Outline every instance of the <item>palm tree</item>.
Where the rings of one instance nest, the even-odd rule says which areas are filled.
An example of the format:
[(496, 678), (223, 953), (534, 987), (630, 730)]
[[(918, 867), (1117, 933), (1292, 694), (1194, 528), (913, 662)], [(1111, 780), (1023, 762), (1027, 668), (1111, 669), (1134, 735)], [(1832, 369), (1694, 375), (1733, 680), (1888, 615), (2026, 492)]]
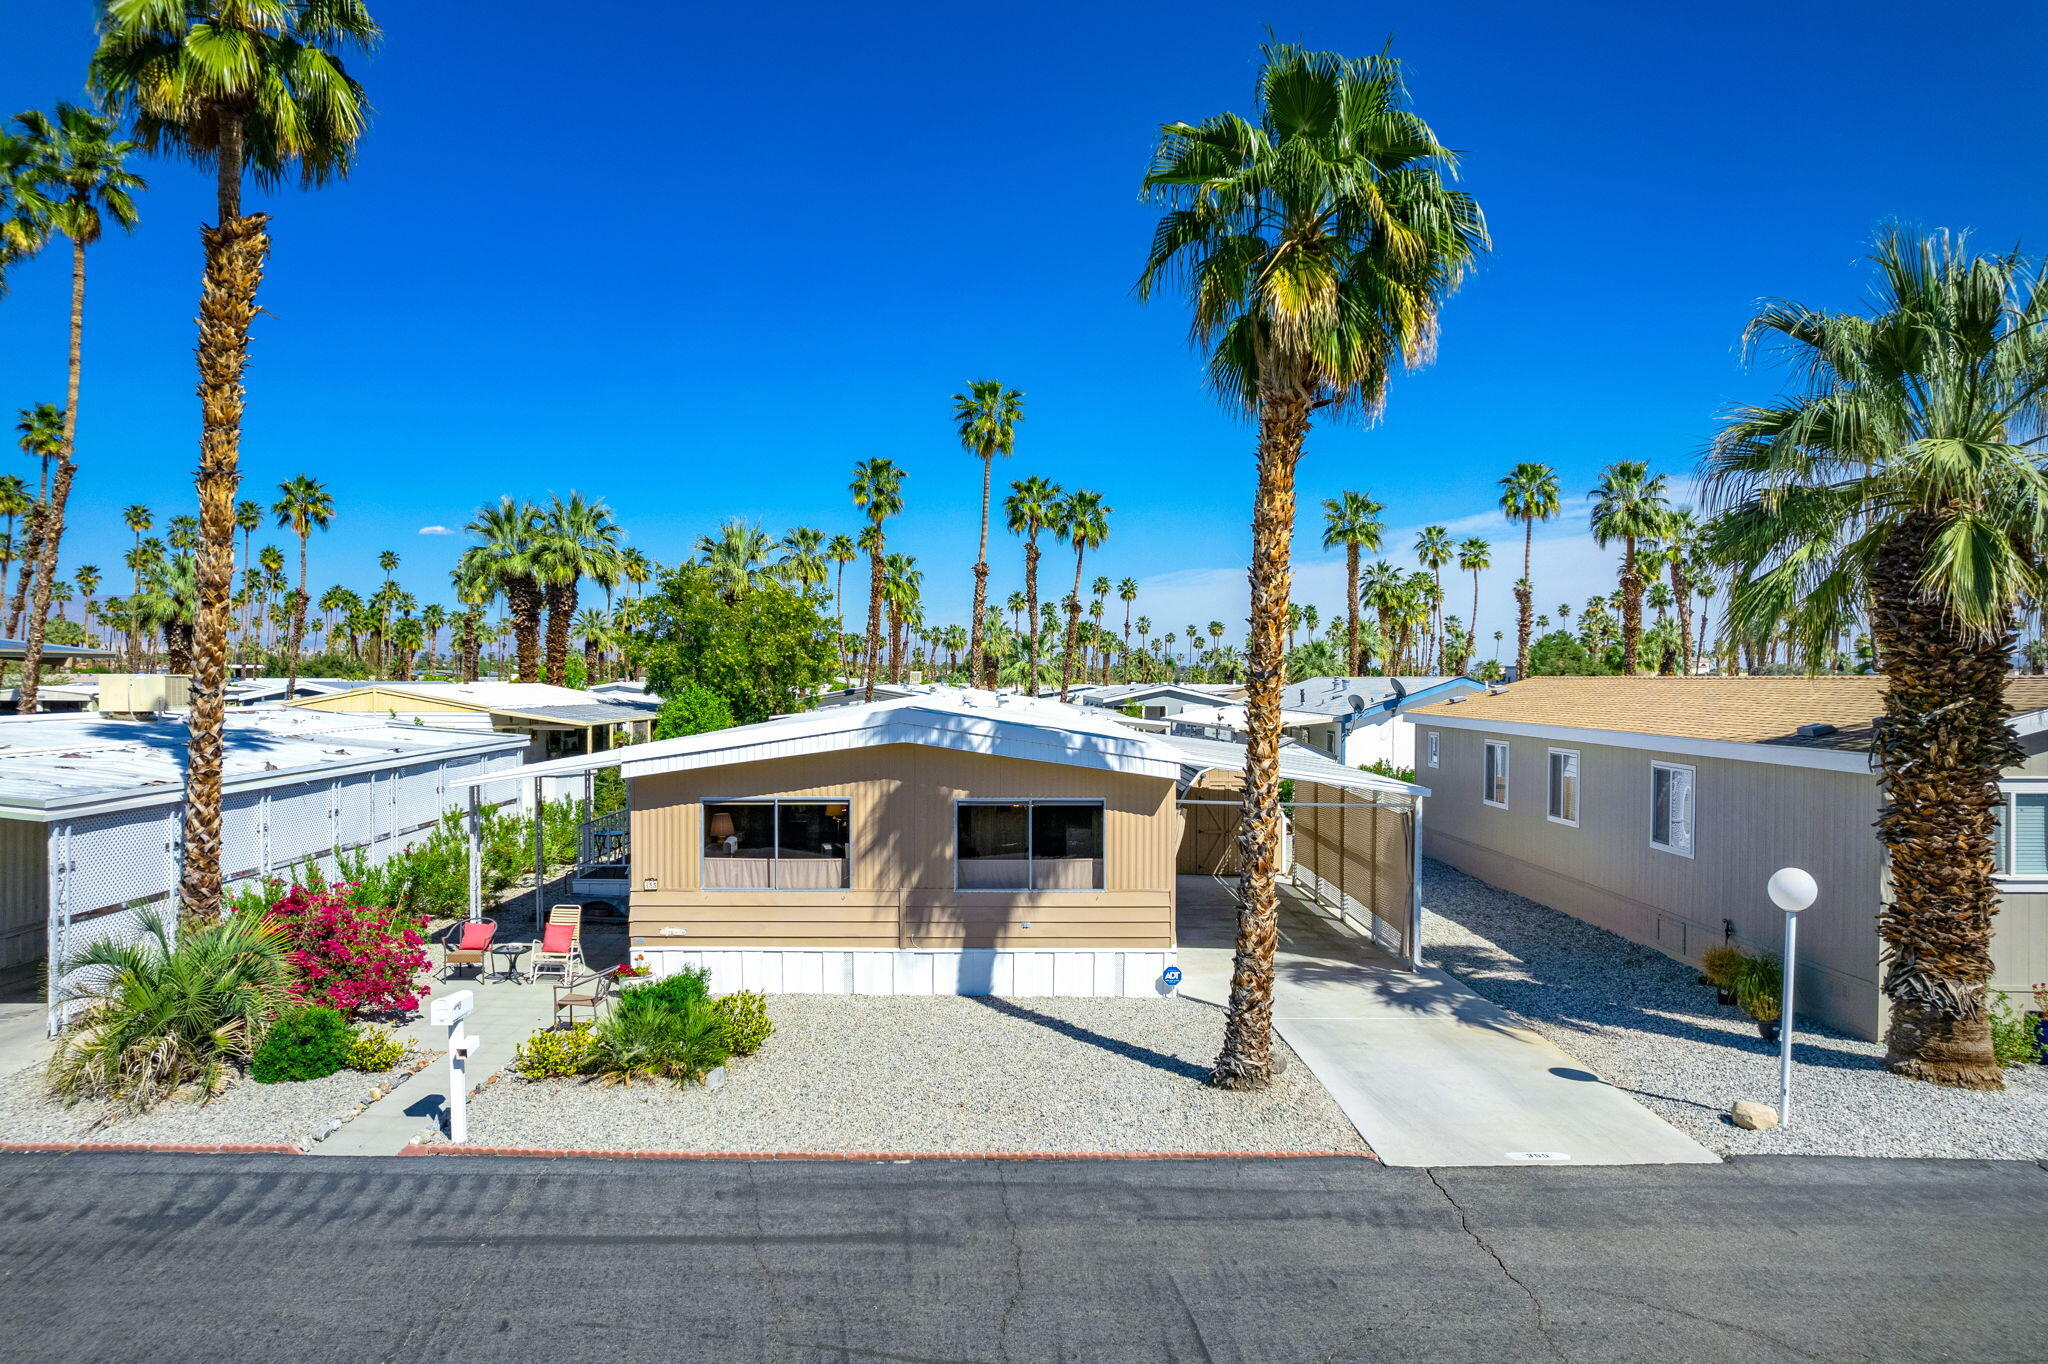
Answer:
[(978, 556), (975, 564), (968, 671), (971, 686), (986, 685), (984, 619), (987, 597), (987, 549), (993, 460), (997, 455), (1008, 456), (1014, 452), (1015, 428), (1023, 420), (1024, 394), (995, 380), (977, 379), (971, 383), (967, 393), (953, 395), (955, 419), (962, 447), (983, 462)]
[(29, 600), (35, 571), (39, 565), (49, 514), (52, 489), (51, 466), (64, 452), (65, 413), (53, 404), (42, 403), (19, 410), (17, 423), (18, 445), (24, 455), (39, 462), (41, 477), (40, 491), (28, 512), (25, 547), (21, 554), (17, 585), (7, 613), (7, 634), (19, 636)]
[(1515, 588), (1518, 611), (1518, 640), (1515, 673), (1518, 678), (1527, 676), (1533, 609), (1532, 553), (1534, 523), (1554, 519), (1561, 512), (1561, 497), (1557, 474), (1551, 466), (1534, 462), (1521, 462), (1498, 482), (1501, 489), (1500, 506), (1510, 521), (1523, 523), (1525, 534), (1523, 573)]
[(1139, 592), (1139, 583), (1133, 578), (1127, 577), (1119, 581), (1116, 590), (1119, 599), (1125, 606), (1123, 633), (1124, 652), (1128, 655), (1134, 604)]
[(1458, 661), (1458, 666), (1452, 671), (1463, 672), (1473, 650), (1472, 646), (1478, 634), (1479, 573), (1491, 567), (1489, 542), (1479, 537), (1469, 537), (1458, 544), (1458, 568), (1473, 573), (1473, 605), (1470, 628), (1465, 637), (1467, 646)]
[(2037, 447), (2048, 404), (2048, 284), (2036, 263), (2014, 255), (1977, 256), (1945, 233), (1916, 240), (1895, 229), (1880, 235), (1872, 256), (1879, 280), (1869, 314), (1836, 314), (1770, 300), (1747, 326), (1747, 349), (1767, 344), (1790, 360), (1801, 386), (1780, 400), (1734, 410), (1703, 469), (1709, 502), (1722, 509), (1706, 531), (1713, 559), (1733, 572), (1723, 630), (1734, 641), (1784, 634), (1813, 663), (1866, 612), (1886, 687), (1873, 753), (1883, 790), (1876, 828), (1891, 868), (1877, 924), (1886, 949), (1883, 987), (1890, 1001), (1886, 1066), (1904, 1076), (1972, 1089), (2002, 1086), (1986, 1020), (2002, 772), (2023, 757), (2006, 715), (2017, 612), (2044, 596), (2038, 549), (2048, 535), (2048, 479)]
[(842, 673), (849, 672), (844, 647), (845, 635), (843, 581), (845, 566), (857, 557), (859, 551), (852, 537), (841, 533), (833, 535), (824, 550), (824, 556), (835, 568), (835, 639), (840, 642), (840, 666)]
[(32, 511), (34, 502), (23, 479), (17, 474), (0, 474), (0, 518), (5, 518), (6, 530), (0, 533), (0, 588), (4, 588), (7, 572), (15, 557), (14, 534), (18, 517)]
[(1079, 643), (1079, 626), (1082, 613), (1081, 597), (1085, 556), (1088, 550), (1098, 548), (1105, 542), (1108, 534), (1108, 517), (1112, 512), (1098, 492), (1078, 489), (1056, 503), (1053, 526), (1057, 537), (1075, 549), (1075, 572), (1073, 588), (1066, 601), (1068, 618), (1062, 661), (1060, 699), (1066, 702), (1070, 692)]
[[(243, 563), (246, 569), (253, 567), (252, 542), (253, 533), (262, 523), (264, 510), (260, 503), (253, 500), (242, 500), (235, 505), (235, 528), (242, 533), (244, 541)], [(245, 618), (242, 627), (245, 649), (248, 632), (257, 622), (252, 614)]]
[(1038, 695), (1041, 628), (1038, 595), (1038, 569), (1041, 552), (1037, 542), (1040, 532), (1056, 525), (1063, 493), (1059, 486), (1039, 476), (1034, 475), (1012, 483), (1005, 507), (1008, 529), (1025, 537), (1025, 581), (1026, 619), (1030, 622), (1025, 679), (1026, 695)]
[(1261, 1087), (1270, 1079), (1272, 952), (1277, 934), (1277, 862), (1281, 839), (1278, 757), (1296, 471), (1313, 413), (1378, 412), (1394, 364), (1420, 365), (1431, 356), (1440, 304), (1487, 241), (1483, 218), (1470, 198), (1445, 186), (1454, 157), (1408, 108), (1399, 62), (1385, 53), (1360, 60), (1273, 43), (1265, 49), (1256, 121), (1225, 113), (1200, 124), (1167, 123), (1144, 186), (1172, 208), (1160, 221), (1138, 290), (1141, 299), (1170, 284), (1184, 285), (1193, 306), (1192, 339), (1209, 351), (1209, 381), (1227, 403), (1257, 417), (1260, 426), (1248, 670), (1243, 899), (1226, 1037), (1211, 1082), (1227, 1087)]
[(906, 680), (906, 630), (918, 619), (923, 573), (917, 569), (915, 557), (901, 554), (891, 554), (886, 557), (883, 594), (886, 607), (889, 648), (889, 680), (901, 686)]
[(540, 629), (545, 600), (538, 574), (537, 548), (541, 517), (538, 509), (503, 495), (497, 505), (482, 507), (465, 529), (480, 541), (464, 552), (465, 570), (493, 590), (488, 595), (503, 594), (511, 622), (517, 681), (540, 681)]
[(777, 562), (777, 569), (796, 582), (806, 595), (813, 586), (822, 586), (828, 575), (824, 551), (825, 536), (823, 531), (808, 527), (797, 527), (788, 532), (779, 544), (784, 556)]
[(127, 231), (140, 219), (133, 195), (147, 188), (145, 180), (124, 164), (137, 145), (118, 137), (116, 120), (71, 103), (58, 103), (54, 118), (39, 111), (26, 111), (15, 118), (24, 152), (10, 177), (17, 200), (17, 211), (32, 219), (39, 239), (52, 232), (68, 239), (72, 248), (66, 400), (61, 412), (55, 476), (36, 518), (34, 598), (29, 610), (18, 711), (35, 714), (45, 631), (71, 487), (76, 468), (76, 424), (79, 399), (88, 248), (99, 240), (108, 219)]
[(696, 543), (696, 552), (703, 560), (713, 585), (727, 604), (732, 605), (756, 585), (775, 543), (759, 526), (739, 518), (732, 518), (721, 525), (717, 533), (700, 536)]
[(573, 624), (573, 633), (582, 640), (587, 685), (602, 680), (602, 665), (605, 654), (613, 645), (611, 622), (605, 613), (593, 608), (585, 608), (579, 612)]
[(573, 491), (567, 500), (553, 495), (542, 520), (534, 550), (535, 575), (543, 589), (547, 611), (546, 646), (544, 680), (551, 685), (565, 687), (571, 626), (577, 611), (580, 581), (585, 578), (616, 581), (614, 562), (622, 532), (604, 501), (587, 501)]
[(114, 114), (132, 113), (135, 138), (147, 151), (171, 150), (214, 168), (218, 223), (201, 229), (205, 260), (198, 348), (203, 423), (198, 488), (203, 528), (196, 566), (198, 591), (180, 912), (195, 921), (212, 920), (220, 910), (221, 760), (233, 524), (248, 337), (268, 248), (267, 215), (241, 212), (244, 175), (267, 187), (293, 168), (309, 188), (346, 173), (367, 119), (367, 101), (340, 57), (345, 50), (368, 51), (381, 34), (362, 0), (270, 0), (257, 4), (212, 0), (105, 0), (89, 82)]
[(1620, 539), (1624, 551), (1619, 576), (1624, 670), (1630, 676), (1639, 675), (1642, 597), (1644, 582), (1638, 557), (1640, 543), (1659, 535), (1671, 510), (1666, 497), (1667, 476), (1649, 474), (1647, 463), (1640, 461), (1618, 461), (1603, 471), (1599, 486), (1594, 489), (1591, 525), (1595, 542), (1601, 549)]
[(1363, 671), (1359, 638), (1360, 555), (1362, 550), (1381, 551), (1384, 527), (1378, 518), (1384, 507), (1365, 493), (1344, 490), (1335, 498), (1324, 500), (1325, 526), (1322, 543), (1325, 548), (1344, 547), (1346, 564), (1347, 636), (1345, 669), (1348, 675), (1361, 675)]
[(1690, 675), (1696, 670), (1697, 650), (1693, 629), (1691, 564), (1696, 553), (1699, 530), (1696, 516), (1689, 508), (1674, 508), (1667, 516), (1658, 536), (1662, 560), (1667, 573), (1678, 619), (1680, 655), (1684, 673)]
[(74, 581), (82, 599), (82, 623), (89, 632), (94, 614), (94, 597), (102, 581), (100, 572), (96, 565), (87, 564), (78, 566), (74, 573)]
[(430, 603), (421, 612), (420, 619), (427, 636), (426, 643), (429, 668), (434, 667), (439, 653), (439, 634), (448, 623), (449, 613), (440, 603)]
[(849, 489), (855, 506), (865, 512), (869, 523), (860, 536), (861, 547), (868, 551), (870, 564), (870, 597), (863, 661), (864, 700), (873, 702), (880, 649), (883, 607), (885, 538), (884, 523), (903, 509), (902, 482), (908, 475), (891, 461), (884, 458), (872, 458), (857, 463)]
[(307, 589), (309, 538), (314, 529), (326, 530), (331, 522), (334, 510), (333, 496), (323, 484), (307, 475), (301, 474), (278, 484), (279, 497), (272, 507), (277, 526), (292, 531), (299, 543), (298, 581), (291, 608), (291, 620), (287, 642), (287, 703), (295, 698), (309, 597)]
[[(1454, 557), (1454, 546), (1446, 527), (1438, 525), (1425, 526), (1418, 534), (1414, 549), (1422, 566), (1430, 571), (1436, 590), (1437, 600), (1432, 638), (1435, 652), (1435, 673), (1444, 671), (1444, 651), (1442, 646), (1441, 569)], [(1430, 659), (1426, 653), (1423, 661), (1425, 670), (1430, 671)]]

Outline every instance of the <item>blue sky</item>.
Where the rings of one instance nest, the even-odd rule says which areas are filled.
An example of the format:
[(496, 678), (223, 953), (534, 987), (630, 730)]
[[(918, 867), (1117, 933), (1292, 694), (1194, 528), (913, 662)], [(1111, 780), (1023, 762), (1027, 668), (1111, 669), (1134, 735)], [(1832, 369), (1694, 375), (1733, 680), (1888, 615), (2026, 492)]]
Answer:
[[(1420, 111), (1464, 157), (1464, 181), (1488, 212), (1499, 249), (1448, 308), (1438, 363), (1397, 381), (1382, 424), (1314, 431), (1303, 467), (1299, 600), (1337, 605), (1342, 576), (1316, 543), (1315, 501), (1348, 487), (1379, 496), (1402, 549), (1426, 520), (1495, 539), (1480, 626), (1506, 624), (1511, 533), (1492, 515), (1495, 479), (1518, 459), (1553, 462), (1576, 491), (1618, 457), (1686, 476), (1723, 405), (1777, 385), (1740, 367), (1733, 342), (1760, 294), (1849, 307), (1863, 290), (1859, 253), (1883, 220), (1974, 229), (1984, 244), (2043, 246), (2039, 62), (2048, 27), (2039, 5), (1963, 0), (1929, 23), (1924, 4), (1338, 4), (795, 5), (725, 6), (586, 0), (573, 13), (531, 0), (432, 5), (383, 0), (384, 49), (361, 70), (378, 110), (356, 174), (342, 186), (266, 196), (276, 242), (256, 335), (243, 454), (249, 496), (303, 471), (331, 484), (340, 516), (315, 546), (315, 583), (372, 581), (377, 550), (397, 549), (407, 586), (438, 599), (462, 539), (418, 531), (462, 525), (481, 501), (575, 489), (609, 500), (639, 546), (667, 561), (726, 516), (851, 529), (845, 483), (856, 459), (886, 454), (911, 471), (893, 541), (921, 558), (933, 615), (965, 614), (979, 477), (951, 434), (948, 395), (982, 375), (1025, 390), (1030, 414), (998, 482), (1030, 472), (1102, 490), (1116, 511), (1100, 571), (1142, 580), (1141, 608), (1169, 627), (1244, 616), (1252, 434), (1205, 395), (1178, 308), (1129, 298), (1153, 216), (1135, 191), (1159, 122), (1246, 107), (1262, 31), (1357, 53), (1394, 36)], [(139, 499), (167, 514), (189, 508), (198, 423), (190, 347), (206, 183), (189, 165), (156, 161), (141, 231), (94, 252), (76, 508), (64, 556), (121, 578), (118, 508)], [(0, 311), (0, 408), (61, 396), (65, 279), (54, 258), (20, 270)], [(37, 0), (0, 48), (0, 108), (74, 99), (92, 35), (86, 0)], [(1540, 541), (1539, 596), (1576, 600), (1612, 582), (1576, 517)], [(998, 600), (1022, 578), (1010, 540), (992, 546)]]

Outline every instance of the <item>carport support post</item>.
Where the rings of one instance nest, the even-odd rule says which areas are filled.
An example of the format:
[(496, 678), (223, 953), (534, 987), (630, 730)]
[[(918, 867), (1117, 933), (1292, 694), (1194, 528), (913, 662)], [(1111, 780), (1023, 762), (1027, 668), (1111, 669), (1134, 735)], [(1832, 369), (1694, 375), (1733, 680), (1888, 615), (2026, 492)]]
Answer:
[(1411, 898), (1407, 944), (1408, 965), (1411, 970), (1419, 971), (1422, 967), (1421, 948), (1423, 916), (1421, 891), (1423, 830), (1422, 826), (1424, 797), (1413, 796), (1411, 827), (1412, 849)]
[(469, 789), (465, 825), (467, 852), (467, 883), (468, 919), (473, 922), (482, 918), (482, 887), (480, 842), (481, 826), (481, 812), (480, 789), (472, 785)]
[(544, 778), (534, 777), (533, 782), (533, 807), (534, 817), (533, 836), (535, 885), (534, 890), (534, 930), (536, 941), (542, 934), (545, 870), (544, 820), (545, 815)]

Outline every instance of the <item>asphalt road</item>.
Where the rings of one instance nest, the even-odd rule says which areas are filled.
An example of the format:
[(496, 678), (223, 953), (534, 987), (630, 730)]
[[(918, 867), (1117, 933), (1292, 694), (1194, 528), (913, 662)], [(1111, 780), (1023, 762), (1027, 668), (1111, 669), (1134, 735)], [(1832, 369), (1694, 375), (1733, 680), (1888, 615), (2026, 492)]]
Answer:
[(1360, 1160), (850, 1164), (81, 1155), (0, 1155), (0, 1357), (12, 1360), (173, 1360), (1192, 1361), (1485, 1360), (1489, 1361), (2038, 1360), (2048, 1357), (2048, 1170), (2030, 1163), (1743, 1159), (1721, 1166), (1400, 1171)]

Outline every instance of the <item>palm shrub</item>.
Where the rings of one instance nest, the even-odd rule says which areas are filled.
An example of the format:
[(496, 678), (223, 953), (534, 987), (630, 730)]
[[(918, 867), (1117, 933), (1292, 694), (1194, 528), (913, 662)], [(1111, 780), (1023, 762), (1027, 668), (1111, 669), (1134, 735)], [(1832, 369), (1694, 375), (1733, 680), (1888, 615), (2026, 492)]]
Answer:
[(251, 1058), (250, 1077), (260, 1084), (298, 1082), (322, 1078), (347, 1067), (356, 1039), (355, 1028), (341, 1012), (330, 1007), (315, 1006), (287, 1011), (276, 1020)]
[(671, 1079), (680, 1084), (700, 1080), (713, 1068), (723, 1064), (732, 1054), (724, 1024), (707, 1000), (693, 997), (676, 1006), (664, 1001), (636, 1005), (625, 998), (635, 992), (626, 991), (613, 1011), (592, 1033), (586, 1068), (608, 1084), (629, 1084), (638, 1079)]
[(65, 963), (64, 974), (79, 973), (80, 979), (64, 996), (85, 1006), (77, 1022), (60, 1037), (46, 1072), (52, 1091), (68, 1103), (94, 1098), (135, 1113), (146, 1109), (188, 1086), (201, 1098), (218, 1094), (233, 1069), (248, 1063), (276, 1014), (287, 1005), (294, 977), (280, 928), (258, 915), (240, 911), (174, 939), (166, 922), (152, 910), (141, 912), (142, 935), (131, 943), (93, 942)]

